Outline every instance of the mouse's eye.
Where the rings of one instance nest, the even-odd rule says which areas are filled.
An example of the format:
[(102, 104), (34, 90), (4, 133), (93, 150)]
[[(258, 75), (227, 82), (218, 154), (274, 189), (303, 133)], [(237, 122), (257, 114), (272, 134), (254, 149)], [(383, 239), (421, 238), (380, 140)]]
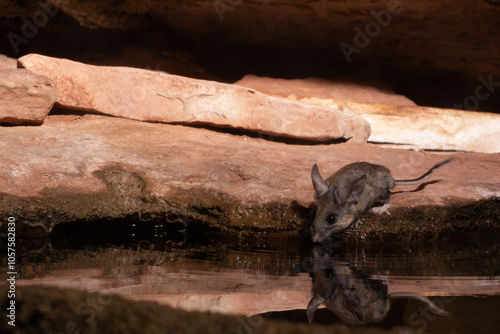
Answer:
[(336, 217), (333, 215), (329, 215), (327, 219), (328, 224), (333, 225), (336, 221)]

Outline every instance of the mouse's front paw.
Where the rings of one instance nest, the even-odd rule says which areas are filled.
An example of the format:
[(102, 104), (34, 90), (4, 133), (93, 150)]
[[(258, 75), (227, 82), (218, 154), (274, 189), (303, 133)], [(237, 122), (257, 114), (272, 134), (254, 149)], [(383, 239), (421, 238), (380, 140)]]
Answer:
[(363, 222), (363, 221), (359, 219), (357, 221), (353, 223), (352, 227), (355, 228), (364, 223)]

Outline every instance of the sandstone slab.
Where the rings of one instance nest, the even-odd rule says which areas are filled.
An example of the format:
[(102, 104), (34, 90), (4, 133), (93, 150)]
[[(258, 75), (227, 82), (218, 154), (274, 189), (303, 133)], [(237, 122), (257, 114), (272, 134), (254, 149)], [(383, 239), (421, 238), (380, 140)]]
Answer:
[[(479, 74), (492, 74), (494, 82), (500, 78), (500, 64), (497, 59), (500, 52), (498, 40), (499, 28), (497, 21), (500, 10), (497, 0), (487, 0), (479, 3), (450, 0), (439, 2), (429, 0), (414, 2), (402, 2), (397, 14), (387, 16), (389, 8), (397, 5), (398, 1), (387, 0), (367, 1), (343, 1), (341, 7), (337, 1), (306, 2), (296, 0), (283, 2), (255, 1), (194, 1), (166, 3), (162, 0), (131, 0), (119, 4), (94, 0), (86, 2), (57, 1), (60, 14), (50, 18), (51, 28), (46, 34), (40, 34), (30, 48), (36, 48), (39, 53), (70, 52), (78, 43), (70, 38), (82, 33), (96, 45), (108, 42), (110, 34), (95, 34), (90, 30), (81, 29), (75, 25), (68, 27), (65, 17), (70, 16), (83, 26), (114, 29), (117, 39), (112, 44), (141, 40), (153, 46), (157, 54), (180, 42), (191, 50), (198, 50), (197, 58), (204, 67), (227, 78), (253, 71), (295, 76), (318, 75), (330, 77), (339, 73), (346, 75), (368, 75), (382, 78), (424, 105), (447, 107), (462, 104), (469, 95), (475, 95)], [(4, 35), (13, 30), (22, 37), (22, 27), (13, 17), (39, 15), (41, 8), (38, 2), (28, 3), (11, 1), (1, 12)], [(498, 90), (479, 105), (480, 110), (496, 112), (500, 103)], [(139, 27), (150, 27), (139, 36), (135, 30)], [(339, 47), (341, 43), (349, 46), (349, 50)], [(447, 8), (454, 8), (455, 12), (451, 16)], [(89, 54), (88, 59), (96, 59), (95, 54)], [(121, 35), (124, 30), (129, 31), (128, 36)], [(98, 48), (105, 53), (108, 48)], [(84, 56), (76, 50), (78, 57)], [(58, 45), (55, 50), (51, 43)]]
[(337, 82), (314, 78), (289, 80), (277, 79), (248, 75), (235, 84), (255, 89), (268, 94), (325, 106), (338, 110), (356, 113), (370, 123), (371, 131), (369, 142), (387, 145), (392, 145), (414, 149), (465, 151), (488, 153), (500, 153), (500, 116), (492, 113), (467, 111), (416, 106), (413, 102), (403, 96), (392, 93), (386, 88), (379, 89), (372, 86), (346, 82)]
[(0, 69), (0, 122), (16, 124), (38, 124), (42, 123), (50, 111), (56, 100), (58, 92), (53, 81), (47, 77), (35, 74), (28, 70), (24, 69)]
[(355, 81), (347, 79), (340, 79), (330, 80), (318, 78), (292, 79), (271, 78), (267, 77), (260, 77), (253, 75), (246, 75), (234, 84), (254, 89), (269, 95), (285, 97), (292, 95), (297, 99), (306, 98), (335, 99), (349, 100), (361, 103), (379, 103), (409, 106), (416, 106), (414, 102), (402, 95), (395, 94), (393, 90), (381, 82)]
[(32, 54), (19, 59), (20, 65), (38, 74), (46, 75), (54, 80), (60, 93), (57, 101), (59, 105), (73, 109), (85, 110), (144, 121), (175, 123), (207, 124), (222, 127), (239, 128), (261, 133), (318, 141), (323, 141), (342, 138), (360, 142), (366, 141), (370, 131), (368, 123), (357, 115), (311, 104), (273, 97), (240, 86), (193, 79), (146, 70), (120, 67), (97, 67), (67, 60)]
[(369, 141), (375, 143), (392, 144), (417, 149), (449, 151), (467, 151), (487, 153), (500, 153), (500, 115), (483, 112), (476, 112), (415, 106), (401, 106), (385, 104), (370, 104), (334, 99), (304, 98), (300, 100), (355, 113), (367, 120), (371, 124), (372, 131)]
[(289, 209), (294, 201), (306, 207), (314, 201), (314, 194), (310, 177), (311, 166), (317, 162), (323, 175), (330, 175), (344, 165), (357, 161), (366, 161), (387, 166), (397, 179), (416, 178), (436, 163), (452, 156), (454, 161), (436, 172), (429, 184), (419, 187), (400, 187), (392, 198), (394, 208), (427, 205), (445, 205), (465, 203), (500, 195), (500, 154), (457, 153), (445, 154), (380, 148), (371, 144), (305, 145), (293, 145), (179, 125), (145, 123), (126, 119), (91, 115), (82, 117), (74, 116), (49, 116), (41, 127), (0, 127), (0, 212), (20, 216), (25, 221), (42, 222), (49, 226), (60, 222), (95, 217), (122, 217), (139, 212), (170, 212), (193, 219), (210, 219), (211, 223), (223, 228), (251, 228), (296, 229), (304, 219)]
[(17, 60), (6, 56), (1, 54), (0, 55), (0, 69), (16, 69), (17, 67)]

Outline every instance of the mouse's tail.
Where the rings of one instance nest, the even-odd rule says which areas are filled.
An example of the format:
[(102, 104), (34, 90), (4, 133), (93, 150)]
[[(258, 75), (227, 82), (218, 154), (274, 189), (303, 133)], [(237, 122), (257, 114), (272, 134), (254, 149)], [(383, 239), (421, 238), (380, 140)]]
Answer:
[(412, 185), (419, 184), (425, 181), (431, 177), (435, 170), (447, 164), (451, 161), (452, 161), (452, 157), (448, 159), (443, 161), (437, 164), (430, 169), (424, 174), (420, 177), (416, 179), (410, 180), (394, 180), (394, 182), (395, 186), (402, 185)]

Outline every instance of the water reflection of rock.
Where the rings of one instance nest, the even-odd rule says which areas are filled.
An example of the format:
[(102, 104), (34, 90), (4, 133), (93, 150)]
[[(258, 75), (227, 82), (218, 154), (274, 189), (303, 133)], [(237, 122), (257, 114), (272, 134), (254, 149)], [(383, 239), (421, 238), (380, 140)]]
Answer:
[(323, 304), (344, 322), (350, 325), (363, 325), (380, 322), (386, 317), (390, 309), (390, 297), (406, 297), (415, 298), (426, 304), (430, 311), (439, 315), (448, 315), (445, 311), (440, 309), (431, 301), (427, 298), (413, 293), (402, 293), (388, 294), (389, 280), (382, 277), (373, 278), (365, 271), (347, 262), (346, 258), (336, 258), (327, 253), (323, 247), (319, 246), (313, 249), (312, 266), (312, 271), (311, 275), (313, 279), (312, 291), (313, 295), (307, 307), (307, 319), (312, 323), (316, 310)]
[[(249, 316), (271, 312), (277, 314), (299, 309), (305, 321), (305, 308), (311, 298), (311, 277), (319, 268), (315, 262), (322, 256), (309, 257), (309, 249), (301, 253), (291, 245), (259, 245), (258, 249), (243, 249), (237, 245), (189, 245), (183, 248), (165, 246), (161, 249), (142, 243), (131, 249), (116, 247), (73, 251), (59, 250), (49, 245), (42, 249), (25, 254), (16, 282), (19, 287), (37, 285), (79, 289), (120, 295), (133, 300), (152, 301), (180, 309)], [(447, 249), (445, 258), (441, 258), (436, 250), (419, 252), (417, 257), (399, 256), (394, 253), (380, 253), (376, 257), (365, 250), (352, 254), (347, 251), (344, 258), (328, 256), (326, 264), (338, 275), (352, 274), (349, 282), (360, 282), (364, 279), (379, 281), (383, 288), (387, 288), (387, 298), (397, 295), (428, 296), (457, 296), (498, 295), (500, 291), (500, 282), (494, 260), (491, 256), (495, 251), (495, 244), (474, 250), (474, 266), (470, 267), (467, 276), (461, 271), (464, 267), (457, 267), (458, 261), (467, 263), (471, 250), (462, 254), (458, 249)], [(359, 299), (362, 306), (365, 297), (360, 294)], [(9, 277), (0, 273), (1, 281)], [(320, 314), (316, 314), (314, 321), (318, 322)], [(424, 303), (419, 302), (422, 308), (428, 308)], [(318, 292), (319, 287), (316, 282), (315, 287)], [(358, 289), (357, 285), (350, 288)]]

